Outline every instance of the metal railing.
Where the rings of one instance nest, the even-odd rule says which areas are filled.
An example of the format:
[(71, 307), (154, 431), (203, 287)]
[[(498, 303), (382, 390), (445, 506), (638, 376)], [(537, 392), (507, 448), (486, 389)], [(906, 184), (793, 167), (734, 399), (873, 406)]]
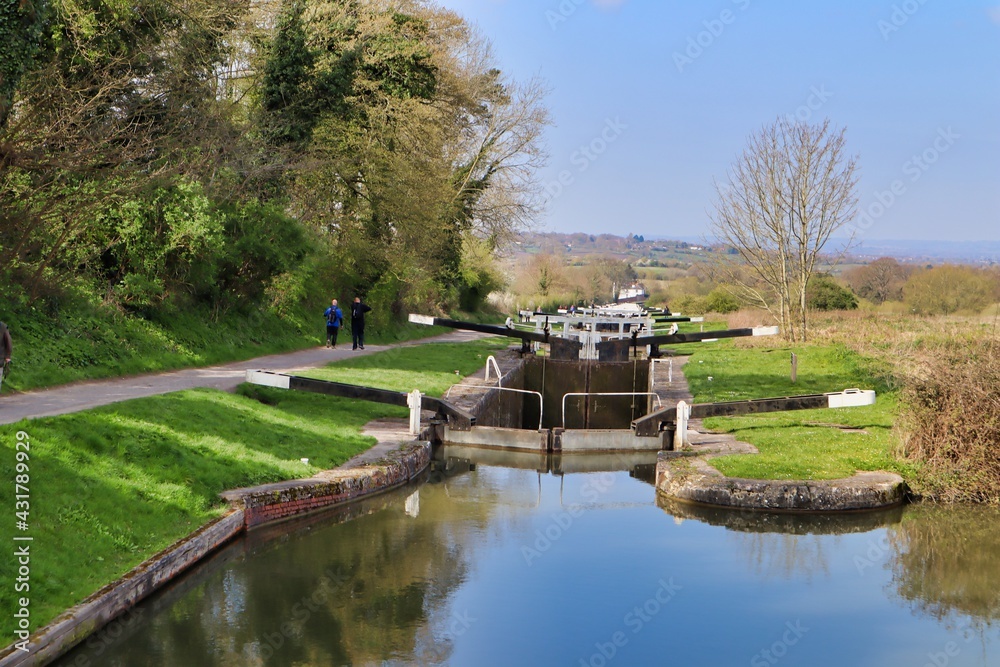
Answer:
[(499, 386), (495, 387), (467, 384), (454, 384), (446, 391), (445, 398), (449, 398), (452, 389), (456, 387), (460, 387), (484, 389), (504, 391), (534, 395), (539, 398), (540, 412), (538, 430), (542, 430), (544, 404), (542, 394), (536, 391), (524, 390), (512, 388), (507, 388)]
[(566, 418), (566, 399), (571, 396), (652, 396), (656, 398), (658, 408), (662, 408), (662, 402), (658, 394), (654, 392), (573, 392), (564, 394), (562, 404), (562, 422), (563, 428), (565, 428)]
[(651, 358), (650, 375), (650, 381), (651, 385), (655, 386), (655, 369), (658, 364), (668, 363), (668, 384), (672, 384), (673, 380), (673, 358), (663, 359)]
[(493, 355), (489, 355), (487, 359), (485, 377), (485, 381), (489, 383), (490, 377), (490, 364), (492, 363), (494, 369), (496, 373), (498, 383), (497, 387), (502, 387), (501, 383), (502, 375), (497, 361)]

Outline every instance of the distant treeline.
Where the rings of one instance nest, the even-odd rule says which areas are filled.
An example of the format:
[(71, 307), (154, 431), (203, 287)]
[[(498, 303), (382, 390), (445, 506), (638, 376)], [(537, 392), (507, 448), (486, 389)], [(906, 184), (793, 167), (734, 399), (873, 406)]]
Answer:
[(196, 305), (218, 314), (252, 307), (287, 312), (319, 297), (365, 295), (381, 313), (401, 314), (408, 307), (439, 309), (476, 305), (500, 280), (492, 258), (531, 218), (539, 201), (533, 174), (544, 158), (538, 142), (547, 118), (539, 82), (514, 83), (498, 69), (488, 43), (458, 15), (421, 0), (282, 0), (276, 3), (144, 0), (122, 3), (99, 0), (26, 0), (0, 3), (0, 284), (8, 310), (73, 293), (142, 317)]

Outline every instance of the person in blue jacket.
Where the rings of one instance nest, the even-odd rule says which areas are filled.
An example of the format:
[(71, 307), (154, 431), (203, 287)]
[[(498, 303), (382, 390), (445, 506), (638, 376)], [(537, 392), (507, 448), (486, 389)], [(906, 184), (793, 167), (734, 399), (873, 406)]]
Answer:
[(326, 347), (335, 349), (339, 330), (343, 322), (343, 314), (338, 305), (337, 299), (332, 299), (331, 306), (325, 310), (324, 315), (326, 319)]
[(364, 349), (364, 339), (365, 313), (372, 311), (371, 307), (361, 301), (360, 297), (355, 297), (354, 301), (351, 305), (351, 314), (352, 318), (351, 323), (353, 342), (353, 349)]

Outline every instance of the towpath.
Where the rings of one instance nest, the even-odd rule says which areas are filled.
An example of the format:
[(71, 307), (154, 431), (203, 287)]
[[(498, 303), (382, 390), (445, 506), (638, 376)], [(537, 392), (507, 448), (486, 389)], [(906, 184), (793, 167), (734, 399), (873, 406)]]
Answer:
[(389, 345), (369, 345), (363, 350), (352, 351), (348, 346), (331, 349), (320, 347), (208, 367), (192, 368), (155, 374), (81, 382), (17, 394), (0, 396), (0, 424), (9, 424), (22, 420), (71, 413), (121, 401), (195, 388), (210, 388), (230, 391), (244, 380), (246, 370), (257, 369), (285, 372), (321, 367), (333, 361), (380, 352), (390, 349), (439, 342), (465, 342), (484, 336), (476, 332), (455, 331), (433, 337)]
[[(681, 400), (690, 405), (694, 402), (683, 368), (690, 361), (688, 356), (666, 358), (655, 363), (653, 369), (653, 389), (660, 397), (663, 407), (676, 407)], [(686, 441), (691, 451), (701, 454), (716, 455), (725, 455), (739, 453), (757, 453), (757, 449), (748, 443), (737, 440), (733, 435), (726, 433), (714, 433), (705, 431), (701, 418), (689, 421)]]

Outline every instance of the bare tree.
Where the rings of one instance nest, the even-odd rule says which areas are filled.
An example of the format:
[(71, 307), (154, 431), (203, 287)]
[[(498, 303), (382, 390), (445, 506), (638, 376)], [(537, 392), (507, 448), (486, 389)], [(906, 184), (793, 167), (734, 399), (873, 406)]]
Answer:
[(725, 256), (722, 268), (727, 282), (736, 286), (739, 296), (770, 311), (790, 339), (806, 339), (807, 327), (806, 288), (824, 248), (833, 234), (853, 218), (857, 209), (856, 184), (857, 157), (846, 154), (845, 131), (832, 129), (828, 119), (817, 126), (780, 119), (750, 136), (746, 148), (731, 168), (727, 184), (716, 184), (717, 198), (710, 228), (719, 241), (735, 249), (736, 255)]
[(844, 277), (858, 295), (879, 304), (888, 300), (901, 301), (903, 286), (909, 276), (913, 272), (915, 267), (901, 265), (896, 259), (889, 257), (882, 257), (866, 265), (854, 268), (844, 273)]

